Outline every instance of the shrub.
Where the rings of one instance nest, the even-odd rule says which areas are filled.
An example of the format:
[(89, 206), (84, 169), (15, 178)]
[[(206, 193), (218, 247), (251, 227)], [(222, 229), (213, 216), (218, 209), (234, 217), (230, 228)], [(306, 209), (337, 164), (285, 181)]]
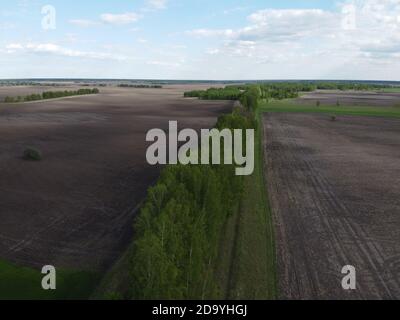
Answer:
[(318, 108), (321, 104), (321, 103), (318, 99), (318, 101), (316, 101), (316, 105)]
[(337, 120), (337, 119), (336, 115), (331, 115), (330, 118), (331, 121), (333, 122)]
[(5, 96), (4, 102), (7, 103), (14, 103), (15, 101), (16, 100), (12, 97), (7, 96), (6, 98)]
[(40, 151), (34, 148), (28, 148), (24, 151), (23, 155), (23, 159), (25, 160), (34, 161), (38, 161), (42, 160), (42, 155)]

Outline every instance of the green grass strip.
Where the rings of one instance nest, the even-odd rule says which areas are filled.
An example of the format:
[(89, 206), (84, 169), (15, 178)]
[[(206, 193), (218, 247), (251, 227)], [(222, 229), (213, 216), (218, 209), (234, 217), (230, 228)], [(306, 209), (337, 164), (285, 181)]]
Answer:
[(400, 106), (388, 107), (356, 106), (350, 106), (342, 105), (344, 106), (323, 105), (319, 106), (313, 105), (305, 105), (297, 103), (293, 100), (286, 100), (275, 101), (266, 102), (264, 101), (260, 103), (260, 112), (268, 112), (299, 113), (319, 113), (339, 115), (369, 116), (379, 117), (400, 118)]

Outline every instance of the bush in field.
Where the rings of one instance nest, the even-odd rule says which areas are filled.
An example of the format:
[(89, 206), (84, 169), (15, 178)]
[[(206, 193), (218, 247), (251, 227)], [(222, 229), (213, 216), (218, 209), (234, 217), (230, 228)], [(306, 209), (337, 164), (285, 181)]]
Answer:
[(23, 159), (25, 160), (32, 161), (38, 161), (42, 160), (42, 155), (40, 151), (34, 148), (28, 148), (24, 151), (23, 155)]
[(15, 101), (16, 100), (12, 97), (7, 96), (6, 98), (5, 96), (4, 102), (7, 103), (14, 103)]
[(330, 118), (331, 121), (334, 122), (338, 119), (337, 118), (336, 115), (331, 115)]
[(316, 102), (316, 106), (319, 107), (320, 107), (321, 103), (319, 100), (317, 101)]
[(29, 102), (29, 101), (33, 101), (42, 100), (42, 95), (40, 94), (30, 94), (32, 95), (25, 96), (24, 101)]
[(336, 105), (338, 108), (340, 105), (340, 104), (339, 100), (337, 100)]

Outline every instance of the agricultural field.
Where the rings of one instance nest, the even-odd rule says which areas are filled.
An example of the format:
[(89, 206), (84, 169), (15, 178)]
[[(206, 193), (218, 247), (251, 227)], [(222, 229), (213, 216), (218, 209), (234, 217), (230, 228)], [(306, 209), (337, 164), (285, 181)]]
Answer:
[[(221, 299), (389, 299), (400, 297), (399, 234), (396, 229), (400, 207), (400, 169), (399, 164), (400, 109), (397, 105), (399, 94), (367, 91), (317, 90), (299, 94), (298, 90), (313, 88), (309, 85), (292, 83), (231, 86), (225, 90), (221, 84), (163, 84), (162, 88), (121, 86), (110, 83), (95, 94), (17, 103), (0, 103), (0, 189), (1, 193), (0, 258), (0, 298), (81, 299), (194, 298), (203, 296)], [(242, 125), (256, 129), (254, 174), (241, 180), (233, 179), (229, 167), (220, 171), (217, 166), (161, 169), (147, 164), (145, 135), (150, 129), (159, 128), (167, 131), (170, 120), (177, 120), (180, 128), (201, 129), (222, 126)], [(184, 213), (179, 205), (170, 210), (176, 199), (189, 199), (192, 191), (196, 201), (186, 203), (196, 218), (202, 206), (207, 205), (206, 225), (214, 225), (212, 235), (208, 229), (190, 230), (190, 219), (177, 224), (174, 219)], [(74, 91), (88, 87), (72, 83), (63, 86), (14, 86), (0, 88), (3, 95), (12, 96), (63, 90)], [(35, 285), (40, 279), (39, 269), (46, 264), (56, 265), (59, 271), (60, 289), (53, 293), (45, 292)], [(358, 273), (358, 291), (343, 291), (341, 267), (354, 264)], [(202, 240), (190, 249), (199, 250), (194, 265), (191, 257), (184, 255), (159, 261), (159, 257), (175, 257), (175, 248), (186, 248), (186, 237), (195, 236)], [(183, 238), (169, 234), (167, 248), (151, 242), (159, 239), (159, 226), (169, 222)], [(169, 197), (151, 220), (147, 220), (157, 197)], [(162, 280), (163, 273), (173, 262), (177, 276)], [(230, 206), (219, 206), (221, 198), (232, 197)], [(187, 274), (191, 275), (193, 284), (185, 289)], [(197, 197), (198, 187), (203, 191), (217, 189)], [(166, 194), (163, 187), (171, 183), (181, 188), (168, 188)], [(146, 274), (161, 276), (147, 280)], [(193, 189), (192, 181), (198, 181), (199, 185)], [(154, 258), (155, 264), (144, 263)]]
[[(286, 101), (263, 107), (265, 167), (265, 172), (275, 227), (277, 258), (278, 287), (279, 299), (400, 299), (400, 235), (398, 227), (400, 223), (400, 145), (400, 126), (399, 111), (390, 113), (383, 107), (372, 109), (367, 107), (367, 117), (365, 111), (353, 107), (329, 108), (311, 112), (317, 108)], [(357, 271), (357, 290), (344, 291), (341, 285), (342, 277), (341, 271), (344, 265), (353, 265)], [(367, 100), (370, 94), (359, 94), (367, 105), (376, 105), (376, 99)], [(347, 97), (354, 94), (344, 93), (340, 97)]]
[[(184, 91), (203, 87), (175, 85), (161, 89), (144, 89), (111, 87), (101, 88), (100, 94), (26, 103), (0, 104), (0, 189), (1, 195), (0, 260), (19, 266), (37, 268), (50, 264), (67, 270), (89, 271), (95, 273), (102, 273), (120, 256), (131, 240), (133, 230), (132, 225), (138, 207), (145, 196), (148, 187), (157, 180), (161, 168), (148, 165), (145, 156), (148, 145), (145, 138), (147, 131), (154, 128), (167, 129), (169, 120), (177, 120), (181, 128), (189, 127), (196, 129), (212, 127), (218, 116), (231, 110), (233, 101), (203, 101), (183, 98)], [(1, 95), (30, 94), (34, 88), (38, 92), (58, 89), (36, 86), (32, 88), (1, 87)], [(29, 147), (40, 150), (42, 161), (26, 161), (22, 158), (24, 150)], [(78, 86), (69, 86), (68, 90), (76, 90)]]
[(315, 104), (319, 101), (321, 105), (342, 105), (361, 106), (384, 107), (396, 106), (400, 108), (400, 90), (397, 88), (386, 88), (384, 89), (377, 89), (374, 91), (347, 91), (325, 90), (319, 90), (303, 94), (300, 98), (296, 99), (296, 103), (304, 105)]

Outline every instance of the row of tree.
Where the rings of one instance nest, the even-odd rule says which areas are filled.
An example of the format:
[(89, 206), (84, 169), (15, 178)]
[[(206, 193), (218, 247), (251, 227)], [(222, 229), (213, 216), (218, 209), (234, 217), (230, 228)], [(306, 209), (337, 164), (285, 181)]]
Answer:
[[(263, 99), (281, 99), (294, 98), (298, 97), (300, 91), (311, 91), (315, 88), (307, 84), (285, 83), (273, 83), (271, 84), (262, 84), (240, 85), (234, 85), (223, 88), (213, 88), (206, 90), (198, 90), (186, 92), (184, 93), (184, 97), (195, 97), (206, 100), (240, 100), (246, 108), (248, 103), (247, 100), (254, 98), (254, 100)], [(253, 102), (253, 104), (257, 104), (257, 102)]]
[(197, 90), (186, 92), (184, 93), (184, 97), (194, 97), (205, 100), (240, 100), (241, 96), (242, 96), (243, 90), (240, 89), (235, 87), (227, 87), (225, 88), (211, 88), (207, 90)]
[(100, 92), (98, 88), (91, 89), (87, 88), (89, 89), (82, 89), (71, 91), (50, 91), (44, 92), (40, 94), (33, 94), (22, 97), (23, 96), (13, 97), (8, 97), (10, 96), (5, 97), (4, 102), (7, 103), (12, 103), (25, 102), (41, 100), (51, 99), (63, 97), (83, 95), (93, 94), (97, 94)]
[[(363, 82), (341, 81), (289, 81), (285, 82), (261, 82), (251, 85), (257, 85), (263, 88), (271, 90), (286, 90), (294, 92), (308, 92), (318, 90), (375, 90), (387, 88), (391, 88), (394, 86), (387, 84), (381, 83)], [(235, 88), (244, 89), (249, 85), (231, 85), (230, 88)]]
[[(179, 165), (166, 167), (156, 185), (149, 189), (145, 203), (134, 225), (135, 234), (134, 247), (130, 257), (131, 290), (127, 298), (138, 299), (188, 299), (221, 298), (220, 289), (216, 285), (214, 269), (219, 247), (220, 237), (227, 219), (239, 208), (244, 189), (243, 177), (235, 175), (235, 165)], [(253, 113), (248, 111), (256, 109), (259, 92), (254, 87), (245, 92), (240, 92), (247, 109), (237, 107), (231, 114), (220, 116), (215, 128), (220, 129), (255, 129), (256, 123)], [(222, 142), (220, 151), (224, 150), (224, 143)]]
[(119, 84), (118, 87), (127, 88), (136, 88), (153, 89), (160, 89), (164, 87), (161, 85), (155, 85), (137, 84)]

